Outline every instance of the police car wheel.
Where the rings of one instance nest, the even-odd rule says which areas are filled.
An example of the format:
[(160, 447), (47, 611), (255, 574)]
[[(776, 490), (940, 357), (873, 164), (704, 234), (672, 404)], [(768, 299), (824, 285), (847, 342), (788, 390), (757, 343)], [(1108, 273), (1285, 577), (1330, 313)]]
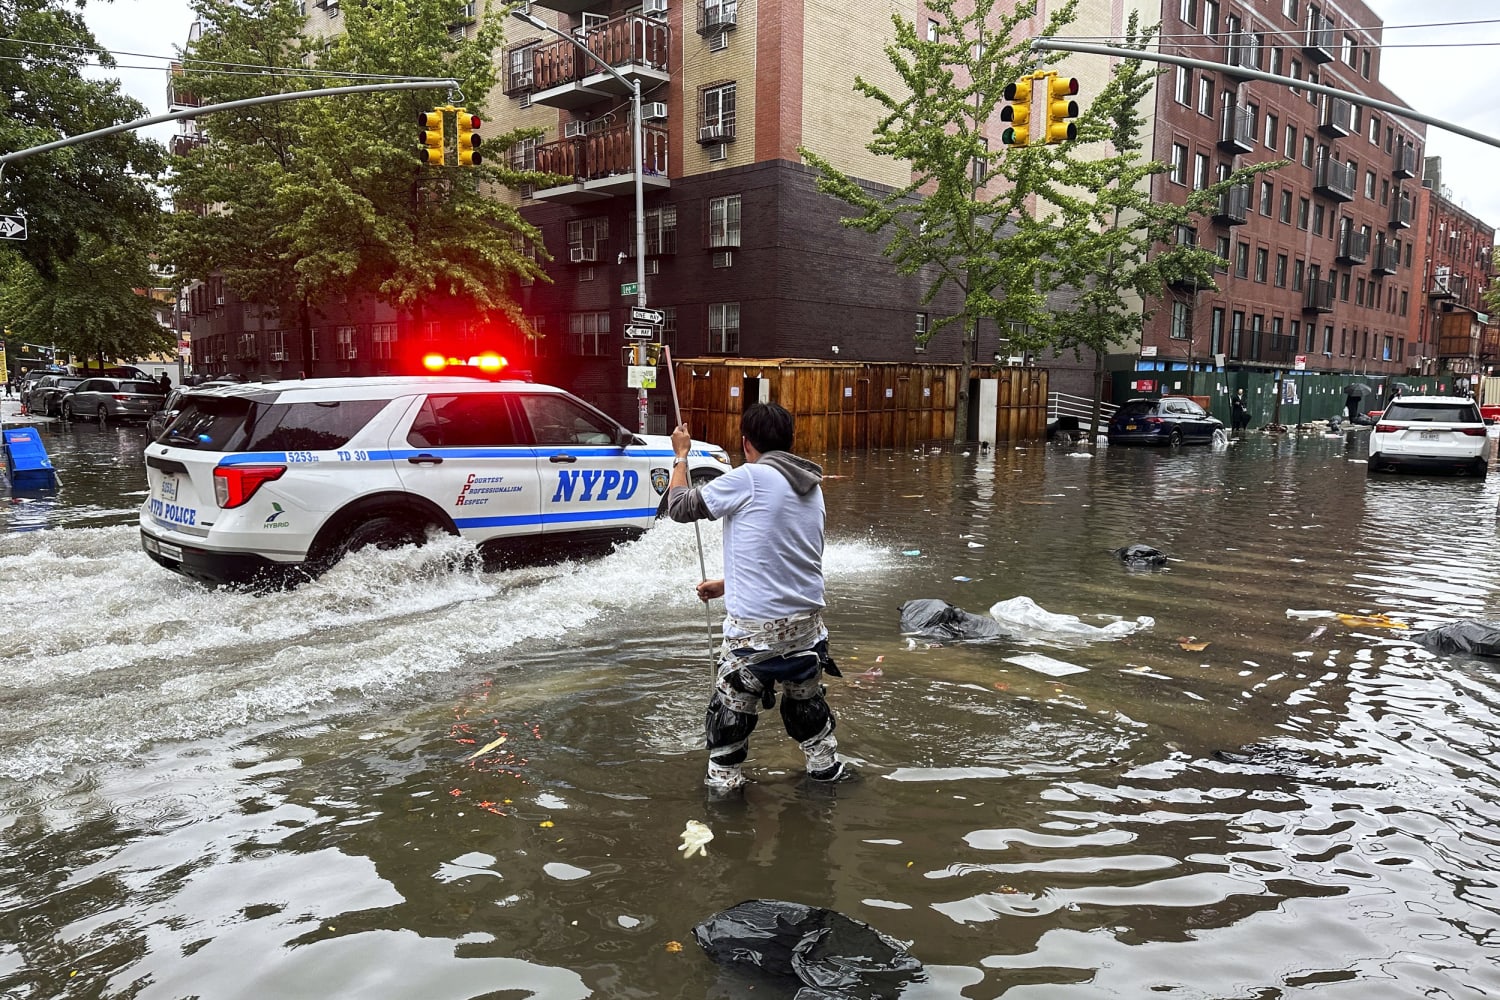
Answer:
[(370, 546), (384, 550), (423, 543), (426, 537), (425, 525), (389, 515), (380, 515), (357, 522), (347, 531), (316, 561), (320, 571), (326, 570), (351, 553)]

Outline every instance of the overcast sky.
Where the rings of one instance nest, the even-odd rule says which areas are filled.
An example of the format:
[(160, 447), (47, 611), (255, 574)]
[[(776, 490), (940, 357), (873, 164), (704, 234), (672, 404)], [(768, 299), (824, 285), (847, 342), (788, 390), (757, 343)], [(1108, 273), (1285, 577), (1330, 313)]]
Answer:
[[(1495, 0), (1366, 0), (1386, 26), (1382, 79), (1405, 103), (1424, 113), (1494, 137), (1500, 134), (1500, 49), (1500, 3)], [(85, 13), (101, 44), (117, 52), (123, 88), (157, 114), (166, 113), (166, 58), (185, 41), (193, 16), (184, 0), (89, 0)], [(1457, 202), (1491, 226), (1500, 227), (1500, 148), (1429, 127), (1427, 153), (1443, 157), (1443, 180)], [(155, 128), (151, 133), (162, 141), (176, 130), (175, 123)]]

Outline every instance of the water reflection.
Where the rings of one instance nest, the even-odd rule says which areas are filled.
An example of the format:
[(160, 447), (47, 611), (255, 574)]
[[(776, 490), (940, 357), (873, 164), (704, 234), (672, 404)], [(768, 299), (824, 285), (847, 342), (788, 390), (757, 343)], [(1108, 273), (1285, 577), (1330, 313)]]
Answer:
[[(784, 898), (835, 908), (910, 943), (930, 975), (902, 997), (1278, 996), (1315, 986), (1323, 996), (1485, 995), (1499, 991), (1494, 829), (1500, 822), (1500, 693), (1491, 663), (1432, 655), (1408, 640), (1415, 627), (1493, 613), (1495, 485), (1461, 480), (1371, 479), (1341, 438), (1248, 439), (1224, 449), (1106, 450), (1085, 458), (1039, 445), (981, 456), (890, 454), (829, 460), (831, 629), (846, 679), (829, 687), (842, 739), (864, 777), (827, 795), (805, 787), (795, 746), (757, 739), (744, 801), (710, 805), (701, 796), (700, 724), (710, 684), (693, 530), (671, 523), (605, 559), (504, 575), (457, 571), (440, 550), (363, 553), (315, 585), (271, 596), (204, 591), (149, 564), (107, 476), (60, 496), (55, 518), (78, 527), (0, 537), (0, 573), (24, 582), (0, 626), (0, 835), (0, 992), (21, 996), (720, 997), (793, 995), (747, 984), (709, 964), (689, 938), (693, 922), (748, 897)], [(1057, 679), (1006, 659), (1038, 648), (1005, 642), (941, 647), (898, 635), (898, 605), (933, 596), (978, 612), (1015, 595), (1092, 622), (1149, 615), (1157, 625), (1113, 642), (1040, 649), (1085, 671)], [(1157, 572), (1130, 573), (1110, 551), (1140, 541), (1171, 557)], [(1286, 614), (1288, 609), (1386, 613), (1412, 630)], [(675, 848), (690, 818), (715, 831), (706, 856), (685, 860)], [(112, 442), (79, 436), (101, 469)]]

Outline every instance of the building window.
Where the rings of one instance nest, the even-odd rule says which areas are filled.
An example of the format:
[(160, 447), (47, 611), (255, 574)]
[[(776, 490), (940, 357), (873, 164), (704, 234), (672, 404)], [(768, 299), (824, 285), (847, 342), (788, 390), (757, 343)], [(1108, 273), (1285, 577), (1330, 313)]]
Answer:
[(915, 313), (914, 336), (918, 351), (924, 350), (929, 327), (929, 313)]
[(1172, 304), (1170, 335), (1172, 339), (1184, 340), (1188, 339), (1189, 321), (1189, 309), (1186, 302), (1174, 300)]
[(1319, 204), (1313, 207), (1313, 222), (1312, 229), (1315, 235), (1322, 236), (1324, 231), (1324, 223), (1325, 211), (1323, 205)]
[(574, 313), (569, 314), (569, 333), (572, 351), (575, 356), (594, 357), (602, 357), (613, 347), (610, 335), (610, 319), (608, 311), (598, 312)]
[(1254, 280), (1258, 283), (1265, 283), (1267, 279), (1267, 274), (1269, 259), (1269, 251), (1265, 248), (1257, 248), (1255, 258), (1255, 267)]
[(1314, 142), (1313, 137), (1309, 135), (1303, 137), (1302, 154), (1302, 162), (1304, 166), (1309, 167), (1313, 166)]
[[(1361, 306), (1365, 306), (1365, 289), (1366, 283), (1364, 278), (1357, 279), (1355, 294), (1355, 304)], [(1372, 295), (1372, 306), (1373, 304), (1373, 293)]]
[(393, 348), (397, 340), (397, 329), (395, 323), (377, 323), (372, 325), (372, 356), (377, 360), (383, 360), (390, 361), (393, 357)]
[(1259, 360), (1262, 353), (1262, 337), (1264, 326), (1264, 318), (1262, 314), (1253, 314), (1251, 324), (1250, 359)]
[(700, 94), (700, 136), (712, 133), (731, 140), (735, 136), (737, 83), (731, 82), (704, 88)]
[(1274, 185), (1272, 181), (1265, 180), (1260, 183), (1260, 212), (1263, 216), (1270, 217), (1273, 212), (1273, 203)]
[(1169, 165), (1169, 178), (1172, 182), (1185, 185), (1187, 181), (1187, 157), (1188, 151), (1186, 145), (1174, 143), (1171, 150), (1171, 159)]
[(1289, 160), (1294, 160), (1296, 155), (1297, 144), (1296, 146), (1297, 131), (1295, 127), (1291, 125), (1287, 125), (1284, 129), (1283, 156)]
[(1305, 262), (1300, 258), (1294, 261), (1293, 268), (1292, 289), (1295, 291), (1302, 291), (1304, 283), (1304, 274)]
[(1192, 90), (1192, 71), (1187, 67), (1178, 67), (1176, 75), (1175, 98), (1178, 103), (1185, 106), (1190, 106)]
[(1249, 271), (1250, 247), (1248, 243), (1242, 241), (1238, 243), (1236, 247), (1234, 271), (1235, 276), (1241, 278), (1248, 277)]
[(1405, 289), (1400, 292), (1400, 300), (1399, 315), (1403, 317), (1407, 316), (1408, 302), (1408, 293)]
[[(647, 257), (665, 254), (675, 254), (677, 250), (677, 209), (675, 205), (664, 205), (646, 213), (644, 226)], [(636, 251), (636, 236), (635, 213), (631, 212), (629, 218), (630, 231), (628, 236), (627, 255), (634, 258)]]
[(1352, 36), (1346, 33), (1342, 35), (1341, 44), (1341, 57), (1343, 62), (1351, 67), (1355, 66), (1355, 51), (1354, 42)]
[(708, 236), (709, 247), (741, 247), (741, 195), (735, 194), (711, 199), (709, 203)]
[(1205, 34), (1211, 37), (1217, 35), (1219, 30), (1219, 0), (1204, 0), (1203, 9), (1204, 14), (1203, 27)]
[(1210, 160), (1206, 154), (1198, 153), (1195, 157), (1193, 184), (1194, 190), (1201, 190), (1209, 186)]
[(1242, 344), (1245, 316), (1244, 311), (1233, 311), (1231, 318), (1229, 352), (1230, 357), (1237, 358), (1241, 357)]
[(1297, 21), (1297, 0), (1282, 0), (1282, 10), (1283, 16), (1294, 23)]
[(1375, 195), (1375, 175), (1373, 171), (1367, 171), (1365, 177), (1364, 194), (1367, 199), (1374, 199)]
[(709, 343), (708, 348), (710, 354), (738, 354), (740, 349), (740, 310), (738, 302), (709, 304), (708, 311)]
[(1331, 356), (1333, 343), (1333, 326), (1330, 324), (1324, 326), (1323, 335), (1323, 354)]
[(1280, 197), (1279, 218), (1280, 222), (1287, 224), (1291, 224), (1292, 202), (1293, 195), (1290, 189), (1283, 189)]
[(1265, 118), (1265, 125), (1263, 139), (1263, 143), (1267, 148), (1275, 150), (1280, 133), (1278, 116), (1268, 112)]
[(1213, 101), (1214, 97), (1214, 81), (1209, 75), (1205, 74), (1199, 77), (1197, 109), (1199, 113), (1210, 117), (1214, 115)]
[(1309, 222), (1310, 202), (1308, 198), (1304, 197), (1299, 199), (1297, 221), (1297, 229), (1305, 231), (1308, 229)]
[(927, 41), (934, 42), (938, 41), (939, 31), (939, 26), (937, 20), (929, 20), (927, 28)]
[(1215, 266), (1217, 271), (1223, 273), (1227, 273), (1229, 266), (1229, 260), (1231, 252), (1231, 239), (1227, 236), (1219, 236), (1216, 241), (1215, 251), (1220, 262)]
[[(1302, 77), (1302, 65), (1299, 59), (1294, 58), (1290, 60), (1290, 71), (1288, 75), (1292, 78), (1300, 80)], [(1300, 88), (1292, 87), (1293, 94), (1301, 94)]]
[(609, 234), (607, 216), (568, 220), (566, 231), (570, 263), (592, 263), (597, 261)]
[(1225, 310), (1221, 307), (1214, 307), (1211, 315), (1210, 354), (1218, 354), (1223, 352), (1224, 342), (1224, 324)]
[(1340, 301), (1349, 302), (1351, 281), (1350, 278), (1350, 273), (1346, 271), (1340, 277)]
[(1277, 256), (1274, 277), (1275, 286), (1279, 288), (1285, 288), (1286, 284), (1289, 259), (1287, 254), (1278, 254)]
[(1180, 18), (1186, 24), (1196, 27), (1199, 24), (1197, 18), (1198, 14), (1197, 10), (1198, 0), (1181, 0), (1180, 11)]

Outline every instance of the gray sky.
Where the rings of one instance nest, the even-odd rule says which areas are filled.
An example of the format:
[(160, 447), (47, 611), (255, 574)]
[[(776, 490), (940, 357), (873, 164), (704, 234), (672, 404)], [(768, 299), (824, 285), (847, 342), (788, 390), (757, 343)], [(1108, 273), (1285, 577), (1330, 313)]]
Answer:
[[(1500, 57), (1500, 3), (1495, 0), (1366, 0), (1386, 25), (1382, 80), (1407, 104), (1425, 113), (1489, 135), (1500, 135), (1500, 84)], [(166, 57), (185, 40), (193, 17), (185, 0), (90, 0), (85, 13), (101, 44), (117, 52), (121, 65), (150, 67), (143, 69), (122, 68), (118, 72), (124, 89), (156, 114), (166, 113)], [(1500, 227), (1500, 149), (1429, 127), (1427, 153), (1443, 157), (1443, 181), (1459, 204), (1492, 226)], [(175, 123), (155, 128), (150, 134), (164, 140), (176, 130)], [(1433, 27), (1401, 27), (1410, 25), (1438, 25)], [(157, 57), (130, 56), (127, 52)]]

